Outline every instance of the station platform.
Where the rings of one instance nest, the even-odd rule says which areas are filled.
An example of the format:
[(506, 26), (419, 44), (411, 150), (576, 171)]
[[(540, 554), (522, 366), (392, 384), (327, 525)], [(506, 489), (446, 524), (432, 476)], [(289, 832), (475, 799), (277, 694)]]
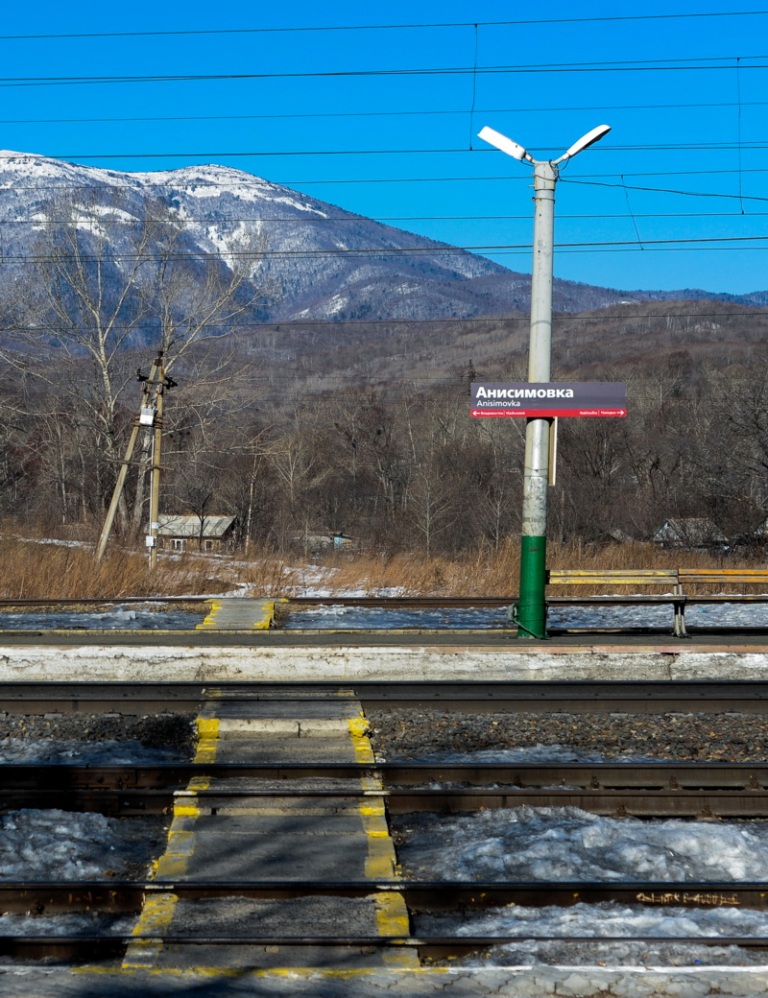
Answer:
[(262, 632), (257, 640), (225, 632), (201, 633), (202, 641), (189, 634), (145, 632), (126, 640), (105, 634), (39, 635), (13, 639), (4, 633), (0, 645), (0, 682), (109, 682), (132, 683), (163, 682), (219, 683), (234, 682), (275, 682), (450, 681), (625, 681), (768, 680), (768, 641), (763, 637), (750, 641), (735, 638), (685, 641), (662, 639), (591, 641), (521, 641), (476, 634), (446, 633), (395, 635), (360, 631), (351, 638), (292, 635), (291, 640), (271, 640), (280, 632)]

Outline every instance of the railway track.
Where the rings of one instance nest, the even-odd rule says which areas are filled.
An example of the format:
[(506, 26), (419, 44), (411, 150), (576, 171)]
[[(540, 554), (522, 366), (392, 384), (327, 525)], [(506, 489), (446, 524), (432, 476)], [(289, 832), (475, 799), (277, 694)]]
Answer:
[(327, 699), (343, 699), (359, 701), (365, 711), (377, 708), (398, 708), (415, 709), (433, 707), (461, 713), (514, 712), (617, 712), (650, 713), (703, 711), (761, 713), (768, 711), (768, 681), (757, 680), (647, 681), (447, 681), (352, 681), (340, 685), (335, 681), (281, 683), (277, 682), (232, 683), (14, 682), (0, 683), (2, 712), (14, 714), (113, 712), (132, 716), (152, 713), (195, 711), (207, 703), (228, 701), (297, 703)]
[[(261, 816), (366, 813), (373, 808), (394, 815), (418, 813), (458, 814), (512, 807), (573, 807), (607, 816), (768, 819), (768, 764), (711, 763), (468, 763), (338, 761), (316, 758), (224, 761), (222, 751), (190, 762), (142, 765), (0, 764), (0, 814), (24, 808), (91, 811), (117, 818), (164, 814), (175, 820), (194, 811), (195, 820), (248, 813)], [(536, 906), (595, 904), (609, 901), (652, 907), (768, 909), (768, 882), (524, 882), (503, 880), (413, 880), (381, 872), (363, 877), (294, 874), (225, 876), (215, 870), (203, 877), (197, 869), (173, 876), (52, 882), (28, 879), (0, 882), (0, 905), (4, 912), (48, 916), (83, 912), (142, 916), (149, 900), (172, 897), (178, 912), (203, 901), (302, 902), (398, 895), (411, 918), (427, 912), (469, 912), (509, 904)], [(5, 711), (21, 714), (195, 711), (210, 717), (243, 713), (251, 726), (231, 744), (249, 742), (264, 710), (270, 718), (358, 705), (419, 708), (425, 705), (466, 712), (536, 710), (732, 710), (762, 711), (768, 683), (649, 684), (531, 683), (446, 684), (422, 683), (307, 684), (299, 687), (184, 684), (140, 685), (10, 684), (2, 689)], [(354, 953), (362, 961), (380, 954), (405, 954), (419, 961), (441, 961), (518, 940), (521, 936), (416, 934), (401, 922), (384, 932), (362, 929), (356, 935), (343, 931), (343, 922), (320, 933), (301, 927), (187, 930), (175, 922), (156, 932), (145, 919), (133, 932), (0, 933), (0, 953), (15, 959), (48, 959), (117, 965), (142, 946), (187, 954), (180, 961), (196, 961), (198, 952), (228, 954), (257, 966), (267, 951), (301, 962), (310, 951)], [(768, 938), (678, 936), (675, 942), (699, 946), (735, 946), (755, 950), (768, 948)], [(644, 935), (635, 941), (660, 942)]]
[[(237, 764), (182, 765), (172, 764), (135, 766), (6, 764), (0, 767), (0, 814), (26, 807), (95, 812), (111, 816), (166, 814), (189, 792), (185, 789), (193, 777), (216, 781), (216, 789), (193, 791), (198, 807), (214, 810), (232, 804), (282, 802), (288, 790), (292, 799), (308, 804), (329, 799), (363, 803), (374, 799), (385, 802), (389, 814), (430, 813), (456, 814), (514, 807), (576, 807), (596, 814), (621, 817), (768, 818), (768, 765), (738, 764), (621, 763), (609, 764), (514, 764), (380, 763), (372, 765), (285, 763)], [(327, 789), (306, 785), (311, 782), (326, 781)], [(380, 789), (367, 788), (374, 779), (381, 783)], [(244, 792), (241, 781), (250, 783)], [(268, 786), (255, 788), (261, 780)]]

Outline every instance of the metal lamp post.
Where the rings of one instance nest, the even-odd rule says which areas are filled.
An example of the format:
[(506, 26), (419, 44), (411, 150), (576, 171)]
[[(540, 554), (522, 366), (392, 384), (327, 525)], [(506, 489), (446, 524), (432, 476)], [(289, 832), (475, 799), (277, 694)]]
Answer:
[[(600, 139), (611, 129), (609, 125), (600, 125), (575, 142), (563, 155), (553, 161), (536, 161), (522, 146), (491, 128), (483, 127), (478, 136), (516, 160), (529, 162), (534, 168), (534, 222), (528, 377), (528, 382), (545, 383), (550, 382), (555, 189), (560, 165)], [(519, 600), (517, 613), (518, 637), (541, 639), (547, 638), (545, 593), (546, 577), (546, 526), (549, 467), (550, 421), (545, 418), (528, 418), (526, 427)]]

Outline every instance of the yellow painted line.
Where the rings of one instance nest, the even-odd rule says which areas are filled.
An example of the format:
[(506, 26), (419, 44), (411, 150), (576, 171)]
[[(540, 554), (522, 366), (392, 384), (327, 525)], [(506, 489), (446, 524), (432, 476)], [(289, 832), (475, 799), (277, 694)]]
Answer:
[(197, 724), (198, 737), (196, 753), (193, 761), (198, 764), (211, 763), (215, 761), (218, 748), (219, 732), (219, 719), (214, 717), (197, 717)]
[[(362, 715), (355, 718), (348, 719), (347, 724), (349, 734), (352, 741), (355, 761), (360, 764), (375, 763), (375, 758), (368, 735), (369, 726), (367, 721)], [(374, 781), (374, 785), (366, 789), (375, 789), (378, 781)]]
[(196, 625), (196, 630), (215, 629), (216, 625), (215, 621), (217, 615), (224, 605), (217, 601), (211, 601), (211, 607), (208, 614), (200, 624)]
[[(153, 864), (149, 879), (170, 878), (177, 879), (186, 875), (190, 858), (196, 847), (195, 823), (201, 814), (196, 794), (210, 786), (210, 777), (191, 777), (184, 794), (175, 796), (173, 817), (168, 833), (165, 852)], [(152, 938), (135, 939), (127, 948), (122, 964), (122, 970), (154, 970), (163, 947), (163, 937), (168, 934), (178, 903), (178, 896), (171, 892), (158, 891), (147, 896), (132, 935)], [(219, 723), (217, 718), (197, 717), (198, 741), (194, 762), (199, 764), (215, 761), (218, 745)]]
[(398, 873), (394, 845), (390, 837), (378, 837), (368, 836), (368, 854), (366, 859), (364, 872), (367, 879), (374, 881), (379, 881), (383, 879), (388, 881), (396, 878)]
[[(160, 893), (146, 898), (139, 918), (132, 932), (134, 936), (162, 936), (166, 934), (172, 921), (179, 898), (173, 893)], [(135, 939), (127, 948), (122, 965), (122, 969), (145, 970), (155, 966), (162, 944), (159, 939), (143, 939)]]
[(290, 601), (286, 598), (282, 598), (275, 600), (264, 600), (263, 605), (264, 617), (252, 625), (253, 629), (271, 629), (275, 624), (278, 604), (286, 604)]
[[(383, 799), (365, 798), (357, 808), (367, 840), (367, 854), (365, 864), (365, 876), (373, 881), (398, 879), (399, 874), (395, 849), (389, 830)], [(394, 890), (375, 893), (377, 931), (380, 936), (397, 937), (408, 936), (410, 932), (410, 922), (403, 895)], [(355, 761), (359, 763), (375, 763), (375, 755), (368, 735), (369, 725), (362, 712), (359, 716), (348, 720), (348, 728), (353, 747)], [(420, 967), (418, 955), (413, 949), (391, 947), (383, 952), (383, 962), (389, 969), (416, 970)], [(364, 791), (383, 791), (381, 780), (375, 777), (366, 777), (359, 780)]]
[(402, 894), (395, 892), (380, 892), (375, 895), (377, 908), (377, 922), (379, 934), (384, 936), (407, 937), (410, 932), (409, 915)]
[(259, 619), (252, 624), (252, 629), (261, 630), (266, 630), (271, 628), (274, 622), (276, 611), (276, 605), (274, 600), (269, 600), (262, 603), (261, 606), (263, 613), (263, 617)]

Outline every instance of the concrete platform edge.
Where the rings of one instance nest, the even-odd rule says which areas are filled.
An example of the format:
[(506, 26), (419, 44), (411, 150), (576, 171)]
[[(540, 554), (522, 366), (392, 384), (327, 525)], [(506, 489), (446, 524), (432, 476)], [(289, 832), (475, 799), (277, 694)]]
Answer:
[(607, 994), (632, 998), (730, 995), (757, 996), (768, 992), (768, 967), (693, 967), (687, 968), (554, 966), (447, 968), (333, 971), (275, 970), (240, 971), (234, 974), (211, 972), (118, 971), (95, 968), (75, 970), (4, 967), (0, 972), (0, 997), (5, 998), (93, 998), (95, 983), (101, 981), (102, 993), (112, 996), (152, 996), (182, 994), (325, 996), (344, 998), (377, 998), (384, 995), (406, 996), (437, 994), (444, 996), (513, 996), (517, 998), (554, 995), (581, 998)]
[(389, 680), (510, 680), (527, 681), (574, 680), (620, 681), (633, 680), (660, 681), (703, 680), (765, 680), (768, 676), (768, 650), (693, 648), (633, 648), (595, 645), (564, 649), (485, 646), (480, 645), (356, 647), (343, 646), (275, 647), (224, 647), (114, 646), (40, 646), (0, 646), (0, 682), (111, 682), (289, 682)]

